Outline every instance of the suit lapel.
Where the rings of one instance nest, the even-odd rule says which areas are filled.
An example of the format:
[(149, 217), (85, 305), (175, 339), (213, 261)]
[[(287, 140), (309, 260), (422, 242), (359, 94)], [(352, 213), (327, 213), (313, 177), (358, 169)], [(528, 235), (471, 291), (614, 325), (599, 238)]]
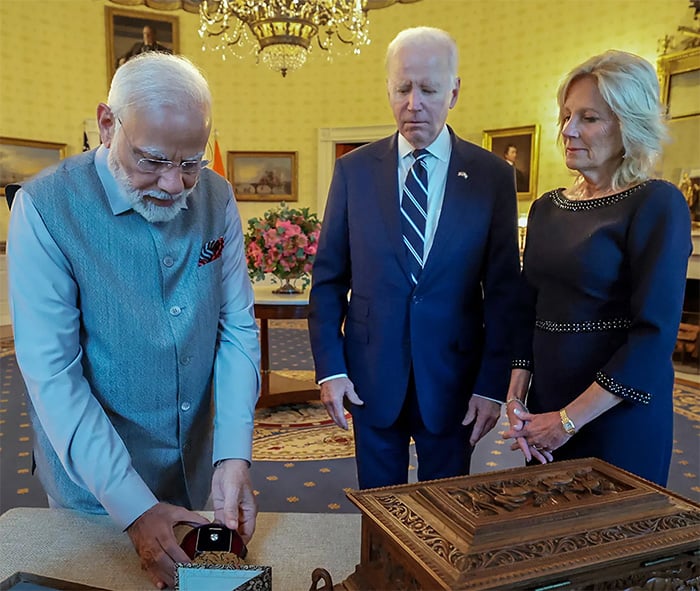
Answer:
[(450, 247), (458, 233), (463, 233), (469, 222), (469, 209), (466, 205), (466, 201), (470, 194), (469, 176), (477, 172), (470, 168), (471, 159), (467, 150), (463, 149), (466, 144), (459, 141), (450, 129), (452, 144), (452, 150), (449, 163), (442, 207), (432, 246), (419, 281), (424, 280), (439, 261), (450, 256)]
[(387, 236), (404, 271), (408, 280), (410, 281), (410, 272), (404, 246), (400, 215), (398, 184), (398, 166), (397, 133), (389, 138), (384, 146), (380, 146), (377, 155), (377, 167), (375, 181), (375, 187), (379, 189), (378, 198), (381, 214), (387, 229)]

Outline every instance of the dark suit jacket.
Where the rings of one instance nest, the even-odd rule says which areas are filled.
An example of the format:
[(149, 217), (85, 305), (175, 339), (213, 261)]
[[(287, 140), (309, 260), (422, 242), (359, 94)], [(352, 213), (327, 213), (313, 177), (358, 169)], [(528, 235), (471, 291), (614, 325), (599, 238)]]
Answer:
[(309, 321), (312, 350), (318, 379), (347, 372), (365, 406), (352, 408), (352, 413), (376, 426), (385, 427), (395, 422), (405, 398), (412, 365), (421, 414), (428, 429), (436, 433), (455, 428), (463, 418), (473, 392), (504, 401), (510, 374), (510, 326), (519, 269), (517, 241), (517, 211), (512, 169), (500, 158), (455, 136), (451, 129), (452, 149), (443, 204), (433, 245), (416, 287), (412, 286), (402, 237), (397, 174), (397, 134), (357, 149), (336, 161), (313, 272)]

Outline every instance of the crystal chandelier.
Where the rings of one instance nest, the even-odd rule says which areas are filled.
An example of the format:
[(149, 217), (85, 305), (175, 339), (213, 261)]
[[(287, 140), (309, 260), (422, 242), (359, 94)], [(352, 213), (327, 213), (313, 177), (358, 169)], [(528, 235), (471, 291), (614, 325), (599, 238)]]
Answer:
[(225, 60), (227, 51), (240, 58), (239, 50), (246, 45), (251, 46), (253, 52), (274, 71), (278, 71), (284, 76), (290, 71), (300, 68), (305, 62), (315, 37), (318, 46), (330, 58), (332, 54), (350, 50), (356, 54), (360, 52), (360, 46), (370, 43), (367, 31), (367, 0), (202, 0), (200, 6), (200, 35), (205, 42), (204, 49), (208, 46), (221, 52)]

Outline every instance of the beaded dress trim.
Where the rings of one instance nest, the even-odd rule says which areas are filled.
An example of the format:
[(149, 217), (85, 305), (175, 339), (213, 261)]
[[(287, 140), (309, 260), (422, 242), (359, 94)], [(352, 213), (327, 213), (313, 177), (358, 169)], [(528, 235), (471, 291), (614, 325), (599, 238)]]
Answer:
[(535, 325), (537, 329), (549, 332), (564, 333), (577, 333), (600, 332), (612, 330), (628, 329), (632, 323), (630, 319), (624, 318), (617, 318), (607, 320), (597, 320), (574, 322), (559, 322), (550, 320), (536, 319)]
[(636, 402), (648, 404), (652, 396), (647, 392), (624, 386), (602, 371), (596, 373), (596, 382), (601, 386), (616, 396)]
[(511, 369), (524, 369), (530, 371), (532, 371), (533, 364), (531, 360), (523, 359), (514, 359), (511, 363)]
[(554, 204), (559, 208), (574, 211), (586, 211), (609, 206), (619, 202), (625, 199), (647, 185), (651, 181), (647, 180), (622, 192), (604, 197), (585, 200), (571, 200), (565, 197), (562, 189), (558, 189), (554, 190), (549, 193)]

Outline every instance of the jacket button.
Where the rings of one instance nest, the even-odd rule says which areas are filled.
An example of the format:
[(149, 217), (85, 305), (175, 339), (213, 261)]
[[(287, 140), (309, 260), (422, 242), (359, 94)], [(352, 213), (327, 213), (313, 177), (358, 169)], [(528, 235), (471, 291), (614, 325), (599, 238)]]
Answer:
[(182, 403), (180, 408), (181, 408), (182, 411), (187, 412), (191, 408), (191, 404), (188, 402), (186, 401)]

